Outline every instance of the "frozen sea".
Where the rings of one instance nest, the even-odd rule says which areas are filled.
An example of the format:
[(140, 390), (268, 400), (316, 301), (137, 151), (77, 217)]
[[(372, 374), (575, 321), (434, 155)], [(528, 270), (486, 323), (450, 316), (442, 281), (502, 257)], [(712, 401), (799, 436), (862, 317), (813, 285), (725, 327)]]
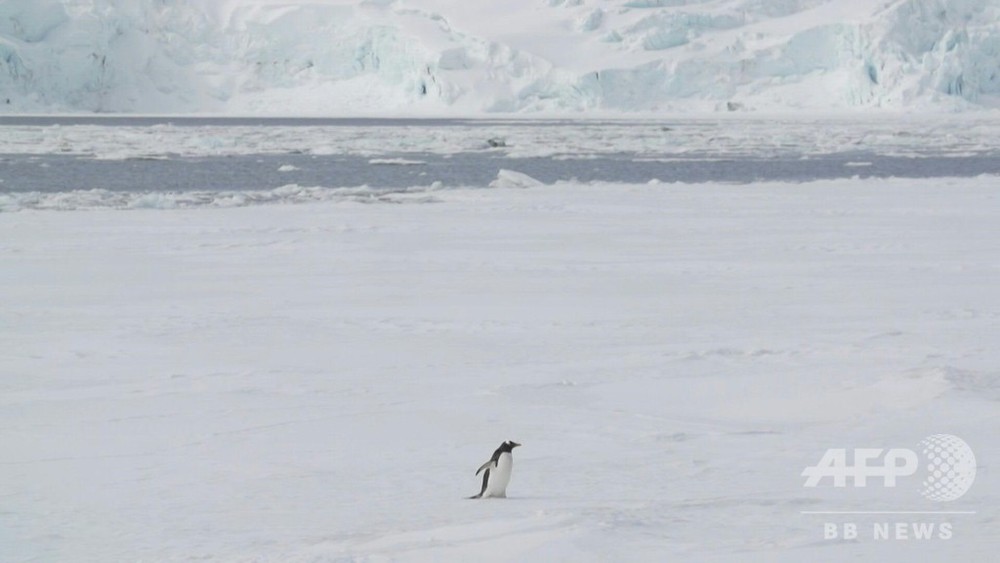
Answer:
[[(743, 119), (604, 122), (437, 121), (0, 118), (0, 561), (986, 561), (1000, 544), (1000, 347), (1000, 176), (996, 170), (998, 122), (967, 117), (845, 120)], [(880, 450), (868, 463), (878, 470), (886, 451), (912, 451), (918, 461), (891, 486), (880, 475), (806, 488), (802, 470), (820, 463), (829, 448)], [(480, 486), (474, 470), (507, 438), (519, 442), (507, 499), (467, 500)], [(928, 458), (922, 440), (941, 433), (960, 437), (975, 455), (971, 466)], [(969, 485), (957, 499), (939, 503), (925, 496), (929, 480), (960, 477)]]

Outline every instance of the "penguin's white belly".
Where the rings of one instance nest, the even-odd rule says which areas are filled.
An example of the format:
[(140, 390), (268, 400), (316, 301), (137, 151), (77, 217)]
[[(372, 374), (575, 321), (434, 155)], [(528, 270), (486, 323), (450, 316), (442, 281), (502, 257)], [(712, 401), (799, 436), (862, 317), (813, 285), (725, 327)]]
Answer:
[(512, 456), (510, 452), (505, 452), (500, 455), (495, 468), (491, 468), (489, 477), (486, 489), (483, 495), (484, 498), (495, 497), (502, 498), (506, 498), (506, 488), (510, 481), (512, 472)]

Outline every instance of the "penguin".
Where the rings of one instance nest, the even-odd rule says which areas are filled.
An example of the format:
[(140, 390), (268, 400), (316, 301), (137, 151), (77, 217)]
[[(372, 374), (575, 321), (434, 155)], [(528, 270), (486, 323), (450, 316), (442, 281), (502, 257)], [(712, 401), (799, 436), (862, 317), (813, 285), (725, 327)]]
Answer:
[(490, 460), (485, 463), (476, 471), (476, 475), (485, 470), (480, 493), (468, 498), (472, 499), (485, 498), (506, 498), (506, 488), (510, 480), (512, 471), (512, 449), (521, 445), (509, 440), (502, 443), (495, 451)]

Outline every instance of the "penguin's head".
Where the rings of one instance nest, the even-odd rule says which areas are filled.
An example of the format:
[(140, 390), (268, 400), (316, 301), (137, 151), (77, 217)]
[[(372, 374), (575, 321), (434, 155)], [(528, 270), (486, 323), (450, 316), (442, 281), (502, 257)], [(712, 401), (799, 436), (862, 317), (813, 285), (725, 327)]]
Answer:
[(512, 449), (521, 445), (521, 444), (508, 440), (503, 443), (503, 449), (507, 451), (511, 451)]

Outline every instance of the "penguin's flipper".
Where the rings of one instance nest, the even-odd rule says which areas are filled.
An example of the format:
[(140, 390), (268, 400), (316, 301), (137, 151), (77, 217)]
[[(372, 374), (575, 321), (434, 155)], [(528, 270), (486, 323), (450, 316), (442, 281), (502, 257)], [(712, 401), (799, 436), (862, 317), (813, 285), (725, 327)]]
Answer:
[(480, 493), (471, 497), (467, 497), (470, 499), (478, 499), (482, 497), (486, 490), (489, 479), (490, 471), (491, 470), (487, 469), (484, 474), (482, 485)]
[(491, 459), (485, 463), (477, 470), (475, 474), (477, 475), (482, 471), (489, 468), (497, 466), (496, 465), (496, 461)]

